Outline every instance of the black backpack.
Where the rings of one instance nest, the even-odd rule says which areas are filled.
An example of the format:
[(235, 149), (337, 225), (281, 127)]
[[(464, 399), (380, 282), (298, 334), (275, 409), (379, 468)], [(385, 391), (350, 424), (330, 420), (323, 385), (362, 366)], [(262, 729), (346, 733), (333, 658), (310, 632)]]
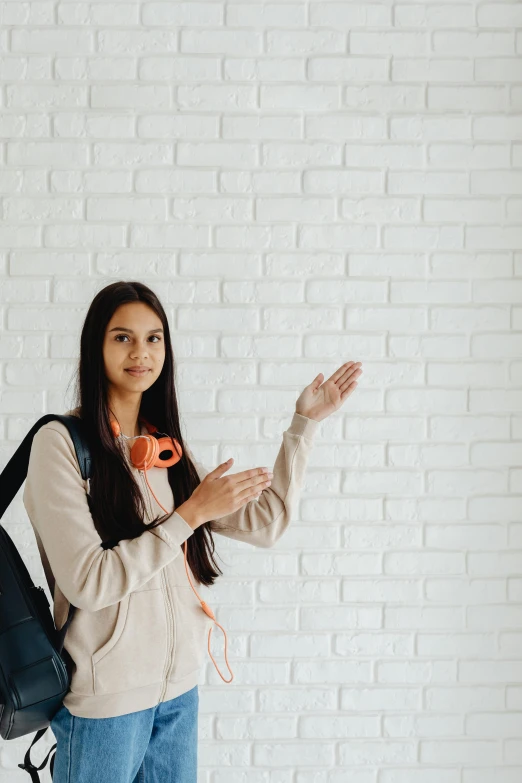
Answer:
[[(38, 771), (45, 767), (51, 753), (57, 747), (55, 742), (40, 767), (35, 767), (30, 760), (30, 752), (33, 746), (44, 734), (61, 705), (71, 681), (72, 660), (63, 646), (66, 633), (76, 608), (70, 604), (68, 617), (60, 632), (56, 630), (48, 599), (43, 588), (35, 586), (27, 569), (12, 540), (4, 528), (0, 526), (0, 736), (7, 741), (37, 731), (26, 753), (24, 764), (17, 765), (30, 774), (32, 783), (40, 783)], [(59, 420), (67, 427), (74, 444), (83, 480), (90, 477), (91, 455), (82, 419), (73, 415), (48, 414), (41, 417), (26, 435), (0, 475), (0, 519), (26, 478), (32, 442), (35, 433), (48, 421)], [(54, 754), (50, 762), (51, 777), (54, 776)]]

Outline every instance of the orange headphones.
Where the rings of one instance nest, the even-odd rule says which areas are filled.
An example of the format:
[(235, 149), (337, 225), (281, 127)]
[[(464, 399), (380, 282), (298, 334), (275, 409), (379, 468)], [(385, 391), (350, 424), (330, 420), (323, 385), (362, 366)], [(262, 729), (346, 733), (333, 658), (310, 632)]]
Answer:
[[(155, 436), (143, 435), (130, 437), (122, 434), (119, 423), (115, 420), (111, 420), (111, 429), (116, 438), (121, 437), (128, 440), (137, 439), (131, 448), (130, 455), (132, 464), (138, 469), (143, 471), (147, 486), (160, 507), (167, 513), (170, 513), (162, 505), (154, 493), (148, 481), (146, 471), (153, 467), (167, 468), (178, 463), (182, 455), (182, 450), (177, 440), (169, 437), (156, 437), (157, 428), (151, 424), (143, 417), (139, 415), (138, 420), (145, 425), (149, 434)], [(228, 662), (227, 653), (227, 637), (224, 628), (218, 623), (212, 610), (201, 598), (196, 591), (190, 578), (187, 562), (187, 540), (184, 544), (184, 556), (185, 568), (190, 585), (201, 604), (203, 610), (216, 624), (224, 633), (224, 657), (231, 677), (228, 681), (222, 675), (210, 650), (210, 642), (212, 627), (209, 628), (208, 641), (208, 651), (218, 673), (225, 682), (230, 683), (234, 676)], [(167, 453), (165, 459), (160, 455)]]

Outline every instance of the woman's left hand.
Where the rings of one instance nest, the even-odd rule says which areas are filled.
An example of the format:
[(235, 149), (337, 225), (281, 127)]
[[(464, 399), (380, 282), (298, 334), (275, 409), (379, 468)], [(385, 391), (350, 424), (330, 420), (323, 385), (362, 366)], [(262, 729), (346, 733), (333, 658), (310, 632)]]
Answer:
[(357, 385), (357, 379), (362, 372), (361, 362), (348, 361), (335, 371), (323, 384), (324, 376), (321, 372), (302, 392), (296, 402), (296, 412), (309, 418), (320, 421), (339, 409), (344, 402), (353, 392)]

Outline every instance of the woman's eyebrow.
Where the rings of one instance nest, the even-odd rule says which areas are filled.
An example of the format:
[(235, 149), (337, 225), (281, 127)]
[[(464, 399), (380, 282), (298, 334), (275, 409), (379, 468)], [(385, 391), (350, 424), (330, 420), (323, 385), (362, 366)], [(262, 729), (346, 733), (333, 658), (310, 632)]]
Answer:
[[(130, 329), (123, 327), (115, 327), (111, 329), (110, 328), (109, 332), (116, 331), (116, 330), (120, 331), (124, 331), (128, 332), (132, 334), (134, 333), (132, 329)], [(162, 328), (157, 328), (156, 329), (148, 330), (150, 331), (147, 333), (158, 332), (164, 333)]]

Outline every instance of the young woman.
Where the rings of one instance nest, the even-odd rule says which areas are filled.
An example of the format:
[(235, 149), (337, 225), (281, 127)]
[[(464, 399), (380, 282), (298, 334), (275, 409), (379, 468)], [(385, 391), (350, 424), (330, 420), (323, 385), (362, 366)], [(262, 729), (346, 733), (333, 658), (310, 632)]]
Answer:
[(234, 461), (229, 459), (211, 471), (195, 460), (182, 435), (175, 383), (175, 367), (168, 323), (163, 307), (153, 291), (142, 283), (119, 281), (104, 287), (91, 302), (81, 333), (76, 407), (67, 412), (83, 419), (93, 458), (91, 479), (84, 483), (68, 429), (58, 420), (43, 425), (33, 440), (23, 500), (32, 524), (54, 604), (55, 628), (63, 627), (71, 603), (76, 609), (64, 642), (64, 652), (71, 664), (71, 686), (50, 725), (57, 742), (52, 783), (197, 783), (198, 683), (214, 620), (211, 609), (200, 600), (193, 583), (211, 586), (222, 572), (215, 562), (213, 532), (261, 547), (271, 547), (284, 532), (295, 512), (318, 422), (337, 410), (356, 387), (361, 363), (346, 362), (325, 383), (321, 373), (301, 393), (272, 470), (260, 466), (225, 476)]

